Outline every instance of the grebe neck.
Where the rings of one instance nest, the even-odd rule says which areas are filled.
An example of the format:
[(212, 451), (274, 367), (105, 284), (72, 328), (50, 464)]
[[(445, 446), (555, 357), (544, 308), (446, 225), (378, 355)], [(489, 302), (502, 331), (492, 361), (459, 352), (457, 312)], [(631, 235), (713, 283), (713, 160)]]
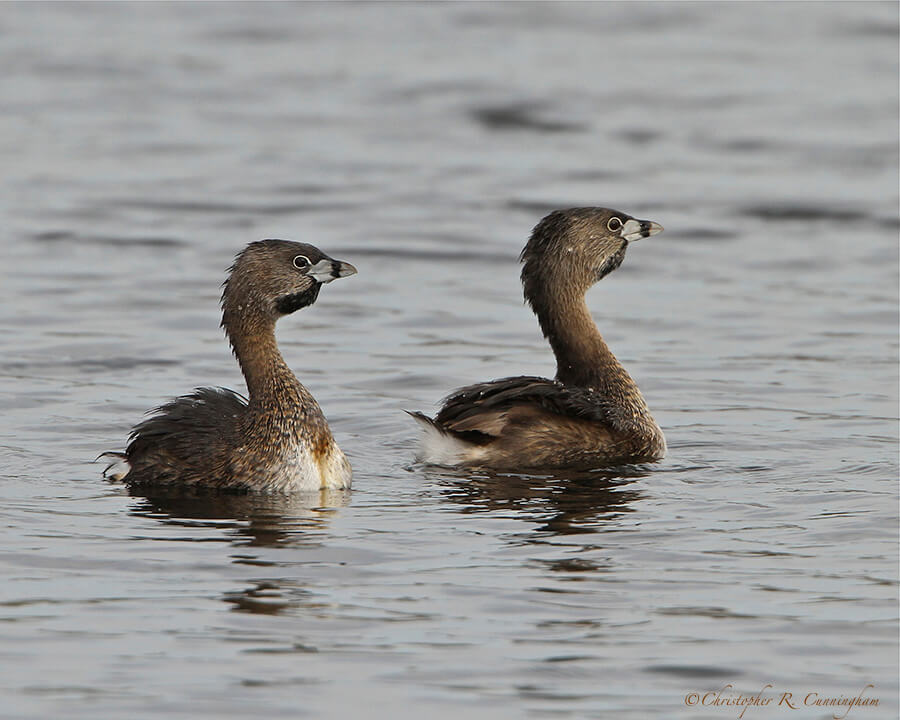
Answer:
[(534, 308), (543, 332), (554, 352), (557, 362), (556, 379), (564, 385), (593, 388), (611, 400), (616, 399), (632, 404), (639, 400), (643, 406), (643, 401), (635, 383), (613, 354), (595, 324), (585, 301), (584, 295), (579, 293), (557, 298)]
[(296, 407), (307, 393), (297, 378), (287, 365), (279, 349), (275, 336), (275, 321), (269, 319), (245, 317), (233, 327), (227, 317), (222, 321), (225, 331), (244, 376), (248, 390), (250, 410), (263, 409), (269, 412), (276, 408), (291, 409)]

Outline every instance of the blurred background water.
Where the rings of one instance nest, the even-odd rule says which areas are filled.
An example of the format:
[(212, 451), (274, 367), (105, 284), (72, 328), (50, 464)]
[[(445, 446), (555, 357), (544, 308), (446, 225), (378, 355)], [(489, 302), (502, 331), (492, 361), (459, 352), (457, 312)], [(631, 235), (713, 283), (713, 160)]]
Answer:
[[(880, 708), (855, 708), (852, 718), (897, 716), (898, 4), (186, 4), (0, 4), (0, 449), (2, 481), (0, 579), (0, 700), (7, 718), (385, 717), (736, 718), (735, 708), (687, 706), (685, 695), (732, 686), (734, 693), (854, 695), (871, 683)], [(416, 430), (402, 408), (430, 410), (454, 386), (514, 374), (553, 374), (554, 360), (521, 296), (516, 257), (533, 225), (552, 208), (601, 204), (662, 223), (667, 232), (633, 247), (623, 267), (588, 294), (599, 327), (645, 394), (669, 441), (670, 455), (660, 464), (579, 476), (482, 478), (415, 465)], [(284, 356), (321, 403), (355, 470), (353, 493), (307, 498), (146, 498), (101, 481), (97, 453), (120, 447), (144, 410), (198, 385), (244, 386), (218, 327), (218, 288), (235, 252), (264, 236), (306, 240), (359, 267), (359, 276), (325, 288), (316, 306), (279, 323)], [(802, 707), (790, 717), (830, 718), (828, 708)], [(785, 710), (758, 707), (752, 717), (782, 717)]]

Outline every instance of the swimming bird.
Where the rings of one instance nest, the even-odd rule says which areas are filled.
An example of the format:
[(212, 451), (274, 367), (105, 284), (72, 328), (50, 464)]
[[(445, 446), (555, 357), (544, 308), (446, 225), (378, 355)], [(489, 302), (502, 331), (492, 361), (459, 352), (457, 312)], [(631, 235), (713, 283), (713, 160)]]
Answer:
[(584, 298), (588, 288), (621, 265), (630, 242), (657, 234), (664, 229), (658, 224), (606, 208), (588, 207), (553, 211), (536, 225), (520, 257), (524, 295), (557, 359), (556, 379), (525, 376), (506, 378), (461, 388), (448, 397), (434, 419), (416, 411), (410, 413), (425, 429), (419, 458), (432, 464), (507, 470), (551, 468), (587, 468), (657, 460), (666, 454), (666, 441), (635, 382), (611, 352), (592, 319)]
[(351, 264), (332, 259), (312, 245), (285, 240), (269, 239), (251, 243), (236, 256), (222, 294), (222, 325), (247, 383), (248, 398), (223, 388), (201, 388), (151, 411), (151, 416), (133, 428), (125, 453), (103, 453), (118, 458), (103, 474), (132, 486), (155, 485), (179, 485), (244, 491), (287, 492), (350, 487), (352, 474), (350, 464), (336, 443), (319, 405), (286, 364), (275, 341), (275, 323), (279, 318), (315, 303), (323, 284), (357, 273)]

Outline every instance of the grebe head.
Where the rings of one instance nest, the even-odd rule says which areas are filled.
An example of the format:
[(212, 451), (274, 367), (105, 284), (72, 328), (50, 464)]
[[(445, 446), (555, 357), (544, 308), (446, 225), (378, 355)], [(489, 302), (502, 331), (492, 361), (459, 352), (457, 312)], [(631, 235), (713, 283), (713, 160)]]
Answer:
[(588, 207), (554, 211), (541, 220), (535, 227), (527, 244), (519, 258), (524, 264), (521, 275), (526, 298), (532, 305), (542, 300), (547, 293), (560, 293), (567, 289), (582, 293), (622, 263), (629, 242), (660, 233), (664, 229), (655, 222), (636, 219), (622, 212), (606, 208)]
[(253, 316), (257, 320), (274, 320), (314, 303), (322, 285), (338, 278), (356, 274), (356, 268), (348, 263), (333, 259), (312, 245), (279, 239), (268, 239), (249, 244), (236, 258), (225, 283), (222, 297), (223, 325), (228, 326), (230, 318)]

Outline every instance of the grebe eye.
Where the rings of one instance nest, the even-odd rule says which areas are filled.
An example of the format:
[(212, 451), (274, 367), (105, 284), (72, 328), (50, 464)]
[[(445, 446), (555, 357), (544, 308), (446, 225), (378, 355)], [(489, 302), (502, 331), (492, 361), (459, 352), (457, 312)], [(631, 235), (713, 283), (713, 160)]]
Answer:
[(611, 232), (615, 232), (619, 230), (623, 227), (622, 221), (617, 217), (613, 217), (608, 220), (607, 227)]
[(302, 255), (298, 255), (293, 258), (293, 266), (299, 270), (307, 270), (311, 265), (310, 261), (306, 256)]

